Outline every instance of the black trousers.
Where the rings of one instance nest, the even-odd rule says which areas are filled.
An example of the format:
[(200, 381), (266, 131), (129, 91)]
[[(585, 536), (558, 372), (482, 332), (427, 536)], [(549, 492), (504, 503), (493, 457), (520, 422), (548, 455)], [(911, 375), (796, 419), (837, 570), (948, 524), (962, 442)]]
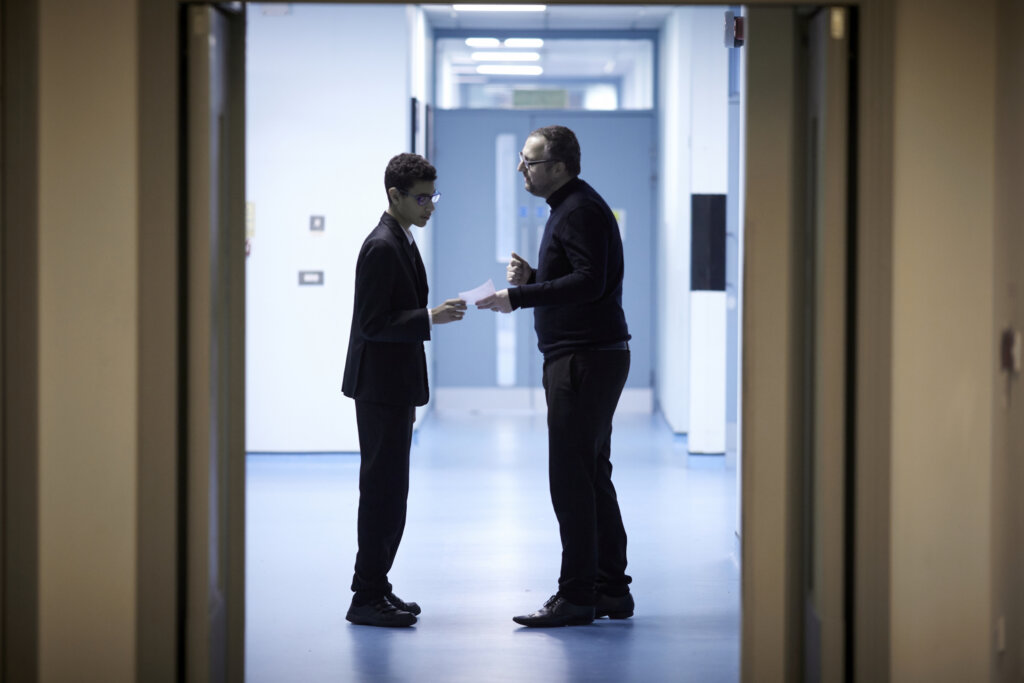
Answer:
[(391, 591), (392, 587), (387, 578), (403, 535), (406, 519), (410, 463), (409, 458), (416, 407), (386, 405), (357, 400), (355, 404), (361, 456), (357, 531), (358, 545), (352, 589), (355, 593), (354, 600), (357, 604), (364, 604)]
[(628, 374), (630, 359), (629, 350), (576, 351), (544, 362), (543, 381), (548, 406), (549, 480), (551, 498), (559, 525), (562, 548), (561, 574), (559, 578), (559, 594), (574, 604), (593, 605), (598, 593), (616, 596), (627, 593), (631, 577), (625, 574), (627, 540), (611, 475), (610, 451), (613, 416)]

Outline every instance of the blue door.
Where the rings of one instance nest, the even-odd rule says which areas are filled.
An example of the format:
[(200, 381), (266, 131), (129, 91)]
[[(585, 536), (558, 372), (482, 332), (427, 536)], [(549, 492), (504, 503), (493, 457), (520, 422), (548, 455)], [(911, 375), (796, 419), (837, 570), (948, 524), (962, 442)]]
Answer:
[[(529, 132), (541, 126), (559, 124), (574, 130), (582, 148), (581, 177), (594, 187), (617, 214), (623, 236), (625, 267), (623, 304), (631, 336), (632, 362), (627, 388), (651, 387), (651, 360), (653, 356), (654, 210), (653, 204), (655, 175), (654, 120), (651, 112), (567, 112), (483, 110), (440, 110), (435, 113), (435, 165), (438, 171), (437, 186), (444, 196), (430, 225), (435, 246), (432, 300), (442, 301), (492, 278), (496, 289), (506, 287), (505, 267), (512, 249), (536, 266), (539, 240), (548, 215), (547, 202), (526, 192), (516, 167), (519, 153)], [(435, 346), (434, 387), (540, 387), (542, 360), (536, 344), (531, 310), (502, 315), (472, 309), (453, 334)]]

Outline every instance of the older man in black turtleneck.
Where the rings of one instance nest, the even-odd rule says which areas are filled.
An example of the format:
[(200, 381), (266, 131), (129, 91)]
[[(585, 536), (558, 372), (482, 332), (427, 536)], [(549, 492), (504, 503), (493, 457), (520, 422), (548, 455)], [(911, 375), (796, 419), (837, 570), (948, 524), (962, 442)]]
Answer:
[(597, 617), (629, 618), (635, 609), (626, 568), (626, 536), (611, 476), (610, 448), (613, 416), (630, 367), (629, 334), (622, 306), (624, 264), (621, 238), (613, 213), (599, 194), (580, 178), (580, 146), (573, 131), (561, 126), (549, 126), (532, 131), (522, 150), (518, 170), (523, 173), (527, 191), (546, 200), (552, 209), (541, 240), (536, 270), (513, 252), (507, 271), (512, 286), (476, 303), (479, 308), (508, 313), (519, 308), (533, 308), (539, 348), (544, 357), (543, 379), (548, 409), (549, 451), (549, 485), (563, 548), (558, 590), (537, 612), (512, 618), (521, 625), (535, 627), (589, 624)]

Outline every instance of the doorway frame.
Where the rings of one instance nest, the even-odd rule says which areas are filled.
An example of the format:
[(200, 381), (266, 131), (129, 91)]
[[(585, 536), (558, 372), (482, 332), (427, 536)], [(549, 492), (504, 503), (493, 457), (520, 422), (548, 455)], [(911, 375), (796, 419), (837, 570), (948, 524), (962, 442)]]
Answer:
[[(180, 316), (178, 296), (183, 266), (175, 248), (184, 222), (179, 190), (182, 170), (180, 117), (182, 101), (179, 65), (180, 15), (186, 0), (156, 0), (138, 3), (139, 127), (139, 470), (139, 568), (159, 566), (158, 572), (139, 571), (137, 669), (145, 680), (171, 680), (181, 661), (183, 578), (178, 572), (182, 489), (178, 480), (181, 448), (180, 418), (186, 408), (180, 393)], [(855, 328), (851, 342), (855, 386), (847, 387), (853, 403), (853, 433), (848, 435), (853, 476), (852, 527), (854, 614), (848, 615), (853, 624), (852, 680), (884, 681), (889, 679), (889, 589), (892, 282), (892, 228), (893, 8), (883, 0), (854, 0), (849, 4), (858, 10), (856, 233), (854, 238)], [(779, 551), (794, 523), (787, 510), (787, 491), (799, 472), (792, 451), (761, 448), (748, 430), (745, 436), (745, 462), (758, 461), (759, 470), (743, 477), (743, 515), (772, 522), (758, 529), (764, 543), (743, 549), (741, 662), (744, 680), (785, 681), (795, 655), (794, 634), (801, 604), (786, 582), (800, 558)], [(770, 367), (773, 359), (753, 348), (744, 359), (743, 387), (750, 381), (746, 373)], [(765, 406), (760, 395), (743, 406), (747, 418)], [(778, 6), (774, 1), (750, 0), (748, 7)], [(757, 268), (748, 251), (745, 269)], [(4, 350), (13, 335), (4, 327)], [(797, 0), (786, 5), (822, 5)], [(33, 445), (29, 455), (37, 462), (38, 449)], [(652, 0), (650, 4), (675, 5), (680, 3)], [(713, 2), (690, 2), (694, 5), (720, 5)], [(576, 0), (562, 4), (596, 4)], [(33, 410), (11, 406), (11, 412)], [(13, 313), (5, 307), (5, 321)]]
[(38, 41), (39, 11), (37, 1), (0, 0), (0, 108), (0, 310), (0, 385), (2, 392), (0, 423), (0, 680), (37, 680), (39, 673), (38, 653), (39, 597), (39, 434), (38, 423), (39, 371), (38, 324), (39, 316), (38, 251), (39, 229), (38, 187), (39, 133), (39, 64)]

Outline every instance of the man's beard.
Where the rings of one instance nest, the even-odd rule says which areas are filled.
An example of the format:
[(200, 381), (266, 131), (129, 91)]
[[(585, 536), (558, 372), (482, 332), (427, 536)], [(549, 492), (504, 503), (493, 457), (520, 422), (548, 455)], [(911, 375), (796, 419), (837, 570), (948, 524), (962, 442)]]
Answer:
[(524, 175), (525, 181), (525, 189), (530, 193), (536, 196), (542, 196), (542, 194), (537, 190), (542, 189), (530, 178)]

